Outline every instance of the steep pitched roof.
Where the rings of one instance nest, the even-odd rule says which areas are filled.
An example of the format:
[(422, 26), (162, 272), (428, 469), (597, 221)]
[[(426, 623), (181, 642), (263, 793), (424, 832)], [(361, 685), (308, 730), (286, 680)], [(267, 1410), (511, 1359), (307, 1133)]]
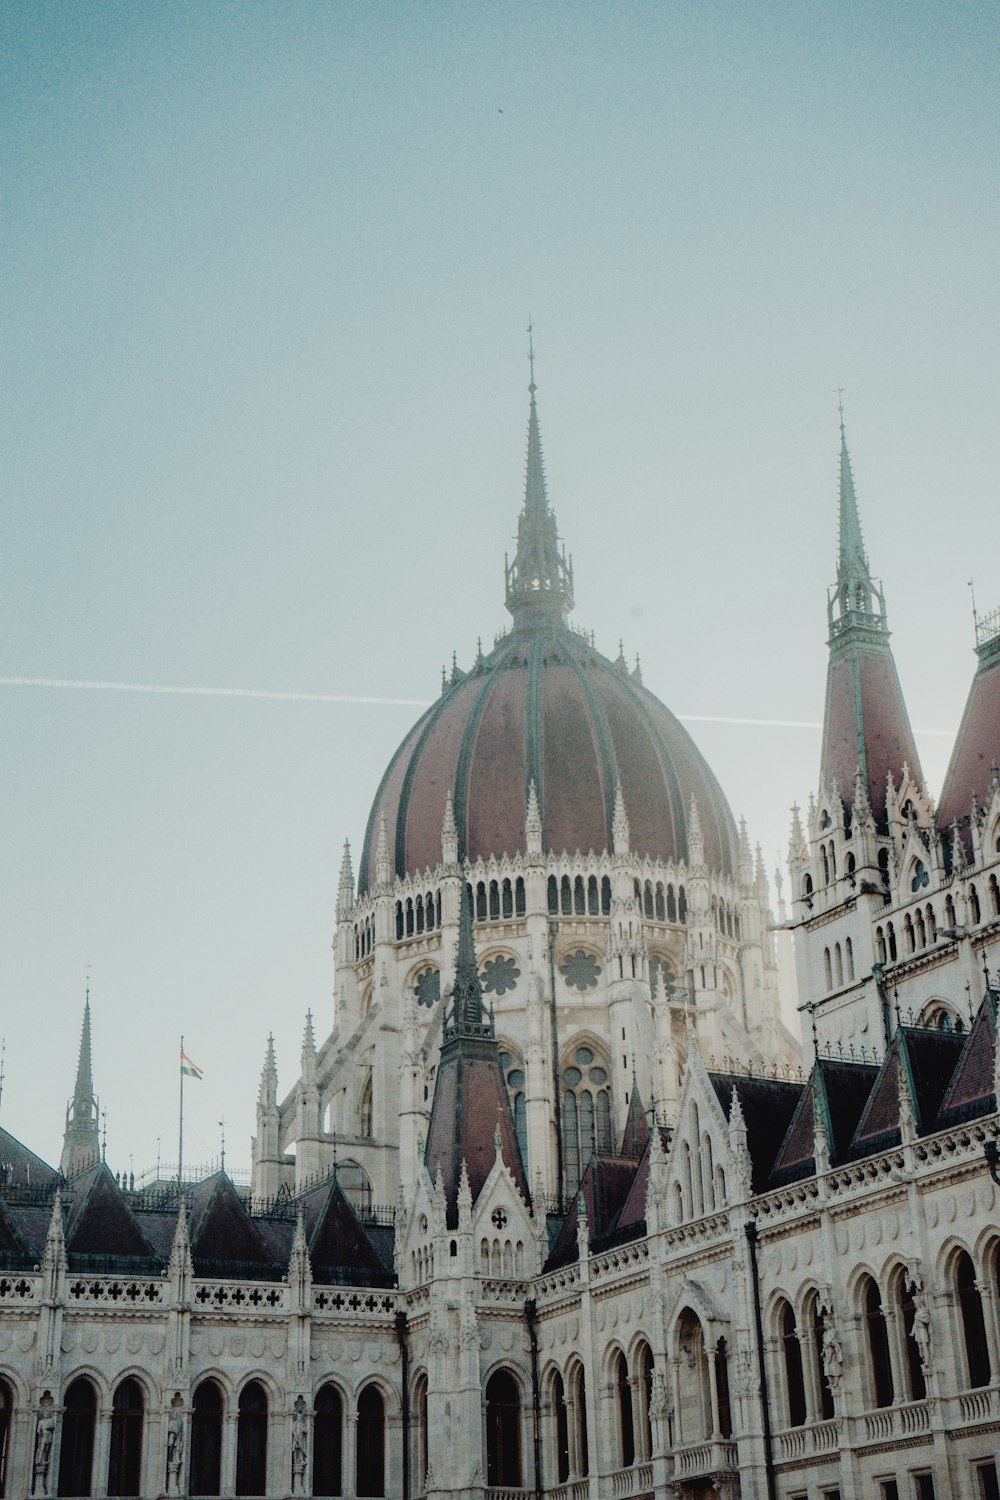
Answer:
[(823, 1115), (833, 1164), (845, 1161), (859, 1118), (880, 1070), (876, 1065), (821, 1058), (814, 1065), (792, 1117), (771, 1171), (769, 1185), (777, 1187), (813, 1174), (815, 1170), (814, 1145), (814, 1122), (817, 1103)]
[(322, 1282), (377, 1281), (385, 1278), (390, 1271), (376, 1251), (338, 1181), (334, 1178), (328, 1189), (324, 1206), (309, 1237), (309, 1251), (314, 1279)]
[(63, 1200), (67, 1202), (65, 1238), (71, 1265), (74, 1256), (103, 1257), (138, 1257), (151, 1260), (159, 1260), (105, 1162), (99, 1161), (69, 1181)]
[(0, 1192), (6, 1183), (41, 1186), (53, 1182), (57, 1175), (56, 1170), (45, 1162), (9, 1132), (0, 1127)]
[(943, 1129), (997, 1109), (999, 1104), (994, 1093), (995, 1059), (997, 1044), (997, 1014), (1000, 1007), (1000, 995), (991, 989), (985, 995), (966, 1040), (941, 1104), (936, 1124), (938, 1128)]
[(918, 1135), (933, 1130), (945, 1092), (963, 1047), (963, 1037), (928, 1029), (899, 1025), (859, 1120), (849, 1152), (854, 1159), (889, 1149), (900, 1142), (899, 1094), (900, 1068), (904, 1068), (914, 1110), (915, 1126)]
[(28, 1243), (9, 1213), (2, 1198), (0, 1198), (0, 1266), (12, 1264), (30, 1256), (30, 1249)]
[(571, 1200), (548, 1262), (551, 1266), (568, 1263), (576, 1259), (578, 1254), (577, 1235), (579, 1220), (578, 1206), (579, 1196), (583, 1197), (587, 1217), (589, 1242), (595, 1247), (613, 1237), (619, 1226), (619, 1219), (636, 1176), (638, 1165), (635, 1161), (612, 1157), (592, 1157)]
[(633, 1081), (633, 1086), (629, 1100), (629, 1104), (620, 1153), (622, 1157), (637, 1160), (641, 1158), (648, 1145), (650, 1134), (648, 1123), (637, 1084)]
[(220, 1171), (193, 1189), (190, 1235), (191, 1251), (196, 1270), (207, 1261), (214, 1267), (224, 1263), (238, 1263), (245, 1268), (255, 1266), (266, 1272), (274, 1269), (273, 1255), (247, 1211), (228, 1176)]
[(747, 1125), (747, 1142), (751, 1160), (751, 1186), (754, 1193), (764, 1191), (793, 1114), (805, 1087), (804, 1083), (710, 1072), (709, 1077), (728, 1122), (734, 1087)]
[(984, 621), (977, 621), (977, 654), (979, 659), (946, 775), (939, 804), (938, 825), (943, 831), (958, 822), (968, 857), (972, 851), (970, 813), (973, 802), (979, 807), (988, 803), (995, 765), (1000, 758), (1000, 611)]
[(451, 1013), (445, 1024), (425, 1151), (425, 1164), (434, 1181), (441, 1176), (446, 1198), (448, 1227), (455, 1228), (458, 1222), (457, 1199), (463, 1162), (467, 1170), (473, 1203), (478, 1197), (496, 1161), (497, 1139), (504, 1164), (527, 1205), (531, 1200), (504, 1079), (492, 1020), (486, 1017), (474, 948), (470, 907), (463, 892), (455, 980), (451, 995)]

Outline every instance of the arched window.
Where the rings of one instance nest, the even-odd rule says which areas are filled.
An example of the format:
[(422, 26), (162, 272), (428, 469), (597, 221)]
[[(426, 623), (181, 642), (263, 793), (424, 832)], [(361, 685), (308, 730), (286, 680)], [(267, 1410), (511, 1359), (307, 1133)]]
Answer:
[(587, 906), (589, 915), (599, 915), (600, 902), (597, 878), (594, 874), (588, 877), (587, 888)]
[(945, 897), (945, 924), (948, 929), (956, 927), (954, 901), (951, 895)]
[(996, 874), (990, 876), (989, 886), (991, 907), (994, 915), (1000, 915), (1000, 886), (998, 882)]
[(617, 1393), (617, 1399), (619, 1423), (619, 1450), (621, 1467), (630, 1467), (635, 1461), (635, 1444), (631, 1386), (629, 1381), (627, 1365), (624, 1353), (619, 1351), (615, 1357), (613, 1368), (613, 1378)]
[(486, 887), (484, 882), (480, 881), (476, 883), (475, 900), (475, 912), (477, 921), (485, 921), (487, 917), (487, 904)]
[(901, 1320), (905, 1354), (904, 1372), (909, 1398), (916, 1400), (923, 1399), (927, 1394), (919, 1346), (914, 1336), (914, 1328), (917, 1309), (912, 1285), (904, 1268), (896, 1274), (893, 1288)]
[(416, 1443), (416, 1455), (415, 1474), (417, 1493), (423, 1493), (425, 1489), (429, 1460), (428, 1412), (428, 1380), (426, 1374), (421, 1374), (415, 1382), (412, 1406)]
[(547, 890), (548, 894), (548, 910), (550, 914), (558, 914), (558, 885), (556, 877), (551, 874), (548, 878)]
[(575, 1048), (562, 1071), (563, 1097), (563, 1136), (568, 1190), (574, 1192), (592, 1155), (610, 1154), (611, 1148), (611, 1099), (608, 1067), (604, 1058), (596, 1054), (592, 1046), (581, 1044)]
[(657, 920), (663, 922), (666, 918), (665, 896), (663, 882), (657, 882), (655, 890), (655, 910)]
[(238, 1405), (236, 1479), (236, 1496), (263, 1496), (266, 1491), (268, 1404), (265, 1388), (257, 1381), (251, 1381), (240, 1394)]
[(911, 914), (907, 913), (904, 922), (904, 933), (906, 944), (906, 951), (909, 953), (914, 953), (916, 945), (914, 925)]
[(820, 1409), (819, 1415), (824, 1419), (833, 1418), (835, 1411), (832, 1390), (830, 1386), (823, 1357), (824, 1319), (820, 1307), (818, 1295), (814, 1292), (807, 1303), (806, 1312), (806, 1319), (812, 1331), (814, 1374), (819, 1395)]
[(643, 892), (643, 908), (644, 914), (647, 919), (652, 919), (654, 914), (654, 902), (651, 882), (647, 880), (644, 885)]
[(424, 933), (424, 903), (422, 895), (418, 895), (416, 899), (415, 914), (416, 931), (418, 935)]
[(828, 992), (833, 988), (833, 976), (830, 950), (828, 947), (823, 950), (825, 986)]
[(503, 919), (509, 919), (513, 914), (513, 897), (511, 883), (509, 878), (505, 878), (502, 883), (501, 892), (501, 911)]
[(516, 1488), (522, 1485), (521, 1454), (521, 1418), (519, 1389), (512, 1375), (505, 1370), (498, 1370), (490, 1378), (486, 1387), (486, 1416), (487, 1484), (491, 1486)]
[(576, 915), (586, 915), (586, 901), (584, 881), (582, 875), (576, 875), (574, 882), (574, 911)]
[(66, 1392), (62, 1426), (60, 1458), (57, 1494), (64, 1497), (88, 1497), (91, 1493), (92, 1468), (97, 1401), (95, 1388), (87, 1378), (79, 1377), (71, 1383)]
[(425, 899), (425, 909), (426, 925), (428, 930), (434, 929), (435, 924), (435, 915), (434, 898), (432, 892), (427, 892)]
[(918, 907), (915, 911), (915, 923), (916, 937), (918, 945), (921, 949), (927, 946), (927, 934), (922, 910)]
[(383, 1397), (375, 1385), (367, 1385), (358, 1399), (357, 1420), (357, 1479), (356, 1492), (359, 1497), (383, 1496), (385, 1492), (385, 1461), (384, 1448), (385, 1414)]
[(829, 884), (830, 878), (830, 873), (829, 862), (825, 844), (820, 846), (821, 857), (823, 869), (823, 876), (824, 884)]
[(935, 913), (932, 905), (928, 904), (925, 909), (927, 931), (930, 943), (936, 943), (938, 935)]
[(642, 1459), (648, 1459), (652, 1453), (652, 1428), (650, 1408), (654, 1362), (652, 1352), (648, 1344), (642, 1343), (637, 1351), (635, 1363), (637, 1367), (638, 1421), (638, 1433)]
[(671, 882), (667, 887), (667, 921), (673, 923), (677, 921), (677, 909), (676, 898), (673, 886)]
[(414, 932), (414, 914), (412, 898), (407, 898), (405, 905), (405, 930), (407, 936), (412, 936)]
[(987, 1344), (982, 1300), (976, 1281), (973, 1263), (969, 1255), (963, 1250), (955, 1260), (954, 1278), (961, 1320), (969, 1384), (970, 1389), (989, 1385), (991, 1371)]
[(679, 886), (678, 891), (678, 918), (680, 923), (686, 923), (687, 919), (687, 900), (684, 886)]
[(572, 890), (569, 876), (564, 874), (561, 879), (560, 892), (560, 898), (561, 910), (563, 915), (572, 915)]
[(712, 1418), (707, 1359), (703, 1329), (699, 1317), (688, 1307), (682, 1311), (677, 1330), (677, 1351), (682, 1361), (685, 1377), (680, 1386), (680, 1400), (678, 1413), (680, 1442), (685, 1446), (706, 1441), (711, 1432)]
[[(401, 940), (404, 935), (404, 923), (402, 902), (397, 900), (395, 904), (395, 932), (397, 940)], [(356, 951), (356, 959), (358, 955)]]
[(574, 1442), (573, 1465), (577, 1477), (586, 1477), (589, 1473), (589, 1452), (586, 1397), (586, 1379), (583, 1365), (577, 1365), (571, 1377), (570, 1388), (574, 1422), (573, 1430)]
[(553, 1449), (551, 1469), (556, 1482), (560, 1484), (565, 1483), (569, 1477), (569, 1442), (568, 1419), (563, 1380), (559, 1373), (555, 1372), (551, 1381), (552, 1433)]
[(223, 1401), (222, 1392), (214, 1380), (205, 1380), (196, 1388), (192, 1402), (190, 1489), (191, 1496), (220, 1496)]
[(876, 930), (876, 945), (878, 962), (884, 965), (887, 961), (887, 952), (884, 932), (882, 927), (878, 926)]
[(887, 1327), (878, 1286), (871, 1277), (865, 1279), (862, 1295), (870, 1365), (871, 1383), (875, 1407), (885, 1407), (891, 1405), (894, 1398), (894, 1386), (890, 1359)]
[(883, 847), (878, 851), (877, 861), (881, 876), (883, 887), (887, 889), (890, 883), (889, 864), (889, 853), (887, 848)]
[(334, 1385), (327, 1383), (320, 1388), (315, 1399), (313, 1434), (313, 1481), (312, 1492), (314, 1496), (339, 1496), (342, 1492), (342, 1455), (343, 1403), (339, 1392)]
[(500, 896), (498, 882), (492, 879), (489, 884), (489, 918), (492, 920), (498, 920), (500, 916)]
[(973, 924), (979, 924), (981, 920), (981, 914), (980, 903), (977, 890), (974, 884), (969, 886), (969, 896), (971, 915)]
[(603, 876), (601, 882), (601, 908), (602, 914), (609, 915), (611, 910), (611, 884), (609, 876)]
[(893, 923), (891, 921), (887, 923), (887, 936), (889, 953), (889, 957), (891, 961), (895, 962), (897, 958), (897, 948), (895, 932)]
[(851, 938), (847, 936), (845, 944), (845, 951), (847, 978), (849, 982), (853, 982), (855, 978), (855, 972), (853, 951), (853, 947)]
[(732, 1433), (732, 1421), (728, 1366), (728, 1352), (725, 1338), (720, 1338), (715, 1352), (716, 1389), (718, 1405), (718, 1429), (722, 1437), (728, 1439)]
[(0, 1497), (6, 1496), (7, 1492), (6, 1482), (9, 1439), (13, 1408), (13, 1393), (6, 1381), (0, 1379)]
[(525, 887), (523, 878), (519, 876), (515, 881), (515, 916), (521, 916), (525, 915), (526, 908)]
[(134, 1378), (127, 1378), (119, 1384), (113, 1396), (108, 1479), (108, 1496), (140, 1496), (140, 1486), (144, 1404), (142, 1388)]
[(835, 946), (835, 964), (836, 982), (838, 987), (843, 987), (843, 969), (842, 950), (839, 941)]
[(801, 1351), (794, 1312), (790, 1304), (785, 1300), (779, 1307), (778, 1325), (783, 1357), (789, 1426), (794, 1427), (804, 1425), (806, 1420), (806, 1402)]

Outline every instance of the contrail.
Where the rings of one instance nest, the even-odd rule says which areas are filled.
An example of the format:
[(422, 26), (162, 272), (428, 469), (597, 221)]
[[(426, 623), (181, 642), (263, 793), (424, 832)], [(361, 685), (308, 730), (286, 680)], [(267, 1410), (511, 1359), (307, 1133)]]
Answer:
[[(355, 705), (427, 708), (431, 700), (406, 698), (266, 690), (229, 687), (133, 683), (116, 681), (19, 676), (0, 676), (0, 686), (14, 686), (192, 696)], [(676, 717), (684, 722), (818, 731), (823, 727), (819, 722), (678, 713)], [(922, 735), (952, 737), (953, 731), (934, 729), (919, 729), (914, 732)]]

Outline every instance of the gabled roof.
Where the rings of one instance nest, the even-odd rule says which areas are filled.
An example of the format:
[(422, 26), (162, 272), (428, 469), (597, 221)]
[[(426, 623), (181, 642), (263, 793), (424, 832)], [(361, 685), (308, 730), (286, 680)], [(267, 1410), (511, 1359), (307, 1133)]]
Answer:
[(831, 1164), (845, 1161), (861, 1114), (879, 1072), (875, 1064), (820, 1058), (814, 1065), (790, 1122), (770, 1175), (769, 1186), (778, 1187), (815, 1173), (814, 1142), (814, 1121), (817, 1104), (822, 1112), (831, 1154)]
[(978, 667), (973, 679), (941, 793), (938, 812), (938, 827), (944, 832), (957, 822), (964, 842), (967, 856), (972, 854), (970, 812), (973, 802), (978, 806), (988, 805), (994, 776), (994, 767), (1000, 757), (1000, 632), (984, 629), (977, 621), (977, 643)]
[(751, 1159), (751, 1186), (754, 1193), (764, 1191), (796, 1107), (804, 1090), (805, 1083), (710, 1072), (709, 1077), (728, 1122), (734, 1087), (746, 1122), (748, 1147)]
[(202, 1265), (208, 1261), (213, 1269), (223, 1263), (238, 1263), (245, 1267), (256, 1266), (269, 1271), (274, 1269), (273, 1255), (248, 1213), (232, 1182), (222, 1171), (196, 1185), (193, 1191), (190, 1233), (191, 1254), (197, 1271), (203, 1274)]
[(648, 1145), (650, 1137), (649, 1127), (637, 1084), (634, 1078), (620, 1152), (621, 1157), (637, 1160), (641, 1158)]
[(0, 1126), (0, 1193), (6, 1183), (13, 1182), (19, 1185), (42, 1185), (53, 1182), (58, 1174), (55, 1169), (45, 1162), (10, 1133)]
[(30, 1257), (29, 1245), (7, 1210), (2, 1198), (0, 1198), (0, 1265), (9, 1264), (13, 1261)]
[(548, 1261), (550, 1266), (572, 1262), (578, 1255), (577, 1235), (579, 1219), (578, 1205), (579, 1197), (583, 1197), (587, 1219), (589, 1244), (596, 1247), (614, 1236), (619, 1226), (620, 1216), (636, 1177), (639, 1164), (633, 1160), (614, 1157), (592, 1157), (568, 1208)]
[(998, 993), (992, 990), (987, 992), (967, 1036), (938, 1113), (937, 1128), (943, 1129), (997, 1109), (999, 1105), (994, 1092), (997, 1033)]
[(335, 1177), (328, 1189), (324, 1206), (309, 1237), (309, 1250), (313, 1276), (316, 1281), (342, 1282), (353, 1280), (371, 1281), (384, 1278), (391, 1272), (376, 1251), (338, 1181)]
[(66, 1207), (65, 1239), (71, 1265), (74, 1255), (106, 1257), (139, 1257), (152, 1260), (160, 1259), (142, 1230), (105, 1162), (99, 1161), (70, 1180), (64, 1192)]
[(854, 1159), (878, 1153), (900, 1143), (899, 1096), (900, 1068), (904, 1068), (914, 1111), (914, 1124), (918, 1135), (929, 1133), (934, 1127), (942, 1101), (963, 1046), (963, 1037), (928, 1029), (899, 1025), (862, 1113), (848, 1154)]

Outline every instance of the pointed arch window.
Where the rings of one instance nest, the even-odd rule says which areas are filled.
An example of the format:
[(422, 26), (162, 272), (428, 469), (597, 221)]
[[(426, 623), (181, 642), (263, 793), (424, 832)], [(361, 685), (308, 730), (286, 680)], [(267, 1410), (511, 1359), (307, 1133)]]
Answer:
[(723, 1438), (728, 1439), (732, 1436), (732, 1421), (728, 1366), (728, 1351), (725, 1338), (720, 1336), (715, 1353), (716, 1388), (718, 1407), (718, 1430)]
[(358, 1401), (357, 1416), (357, 1437), (356, 1492), (359, 1497), (382, 1497), (385, 1492), (385, 1460), (384, 1447), (385, 1425), (385, 1410), (382, 1395), (376, 1386), (368, 1385), (361, 1393)]
[(863, 1306), (869, 1353), (871, 1381), (875, 1407), (886, 1407), (892, 1404), (894, 1397), (894, 1385), (890, 1357), (887, 1327), (879, 1289), (875, 1281), (869, 1277), (865, 1282), (863, 1290)]
[(620, 1467), (627, 1468), (635, 1462), (635, 1442), (631, 1385), (629, 1381), (627, 1364), (624, 1353), (619, 1351), (614, 1360), (614, 1382), (617, 1394), (619, 1437)]
[(603, 876), (601, 882), (601, 911), (603, 915), (609, 915), (611, 910), (611, 884), (609, 876)]
[(259, 1381), (251, 1381), (240, 1394), (238, 1405), (236, 1481), (236, 1496), (263, 1496), (266, 1492), (268, 1406), (266, 1391)]
[(919, 1348), (914, 1335), (914, 1331), (917, 1309), (913, 1286), (905, 1270), (900, 1270), (895, 1279), (894, 1289), (902, 1325), (902, 1330), (905, 1352), (905, 1374), (909, 1398), (921, 1401), (926, 1395), (926, 1388)]
[(956, 1260), (954, 1275), (959, 1307), (970, 1388), (979, 1388), (989, 1384), (991, 1373), (982, 1299), (976, 1280), (973, 1262), (967, 1252), (961, 1251)]
[(650, 1408), (651, 1403), (654, 1361), (650, 1346), (643, 1341), (636, 1352), (635, 1362), (637, 1370), (638, 1418), (639, 1434), (642, 1459), (649, 1459), (652, 1454), (652, 1424)]
[(589, 1452), (586, 1395), (586, 1380), (584, 1367), (578, 1364), (572, 1378), (573, 1403), (575, 1411), (575, 1423), (574, 1432), (576, 1443), (575, 1466), (578, 1477), (586, 1477), (589, 1473)]
[(521, 1424), (520, 1393), (516, 1381), (508, 1371), (500, 1369), (491, 1376), (486, 1387), (486, 1417), (487, 1485), (516, 1489), (522, 1485), (521, 1455)]
[(794, 1312), (790, 1304), (785, 1300), (780, 1306), (779, 1317), (779, 1331), (783, 1356), (789, 1427), (803, 1426), (806, 1421), (806, 1408), (805, 1389), (801, 1351)]
[(607, 1061), (588, 1044), (576, 1048), (562, 1071), (565, 1168), (568, 1190), (575, 1191), (592, 1155), (606, 1155), (611, 1153), (611, 1088)]
[(667, 898), (666, 903), (667, 921), (674, 924), (677, 920), (677, 905), (675, 892), (672, 882), (667, 885)]
[(819, 1395), (821, 1419), (831, 1419), (835, 1413), (832, 1389), (830, 1385), (823, 1356), (823, 1347), (825, 1323), (818, 1296), (814, 1291), (807, 1304), (806, 1317), (812, 1332), (813, 1356), (813, 1370)]
[(118, 1385), (113, 1396), (108, 1479), (108, 1496), (139, 1496), (140, 1488), (144, 1403), (142, 1388), (134, 1378), (127, 1378)]
[(223, 1401), (221, 1389), (214, 1380), (205, 1380), (196, 1388), (192, 1402), (190, 1492), (192, 1496), (220, 1496), (221, 1452)]
[(95, 1427), (97, 1407), (96, 1390), (86, 1377), (79, 1377), (71, 1383), (66, 1392), (63, 1416), (57, 1494), (62, 1497), (89, 1497), (91, 1493)]
[(339, 1392), (333, 1384), (327, 1383), (320, 1388), (315, 1399), (313, 1433), (313, 1481), (312, 1492), (314, 1496), (339, 1496), (342, 1492), (342, 1455), (343, 1403)]
[(10, 1430), (13, 1410), (13, 1396), (12, 1389), (6, 1381), (0, 1379), (0, 1497), (6, 1496), (7, 1492), (6, 1480)]
[(569, 1479), (569, 1439), (568, 1416), (562, 1375), (557, 1370), (552, 1377), (551, 1392), (553, 1454), (552, 1471), (558, 1485), (564, 1483)]

